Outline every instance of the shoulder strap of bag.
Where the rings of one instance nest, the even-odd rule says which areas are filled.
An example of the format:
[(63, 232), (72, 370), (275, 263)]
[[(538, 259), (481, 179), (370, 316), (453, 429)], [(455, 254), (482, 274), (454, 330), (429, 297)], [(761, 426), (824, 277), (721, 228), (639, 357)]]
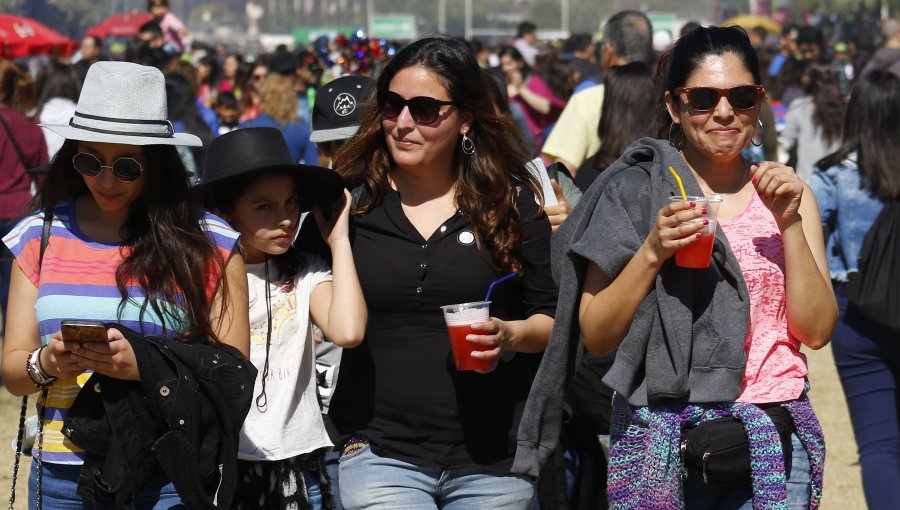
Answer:
[[(27, 394), (22, 397), (20, 413), (19, 424), (16, 440), (16, 448), (8, 510), (14, 510), (14, 505), (16, 498), (15, 492), (25, 431), (25, 424), (27, 412), (28, 395)], [(47, 246), (49, 242), (50, 230), (53, 218), (53, 207), (51, 206), (44, 209), (44, 215), (38, 263), (38, 268), (40, 269)], [(41, 510), (42, 504), (40, 495), (41, 479), (41, 468), (39, 463), (38, 470), (38, 483), (37, 508)], [(43, 421), (43, 416), (40, 416), (38, 425), (39, 429), (38, 433), (40, 437), (39, 451), (42, 447)], [(44, 388), (41, 395), (41, 401), (46, 403), (47, 395), (47, 390)], [(36, 459), (40, 464), (41, 453)], [(5, 120), (2, 124), (6, 127)]]
[(0, 123), (3, 127), (12, 145), (18, 156), (20, 161), (27, 170), (28, 166), (21, 150), (10, 130), (6, 121), (2, 114), (0, 114)]

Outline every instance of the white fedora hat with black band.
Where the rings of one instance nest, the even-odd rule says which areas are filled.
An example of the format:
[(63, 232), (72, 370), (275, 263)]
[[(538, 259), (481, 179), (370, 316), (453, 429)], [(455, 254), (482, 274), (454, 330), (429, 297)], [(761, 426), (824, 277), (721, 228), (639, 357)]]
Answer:
[(176, 145), (201, 146), (203, 142), (198, 137), (185, 133), (175, 133), (172, 123), (167, 119), (167, 104), (164, 75), (156, 68), (127, 62), (111, 62), (104, 61), (93, 64), (88, 70), (74, 115), (66, 125), (40, 124), (65, 138), (73, 140), (134, 145)]

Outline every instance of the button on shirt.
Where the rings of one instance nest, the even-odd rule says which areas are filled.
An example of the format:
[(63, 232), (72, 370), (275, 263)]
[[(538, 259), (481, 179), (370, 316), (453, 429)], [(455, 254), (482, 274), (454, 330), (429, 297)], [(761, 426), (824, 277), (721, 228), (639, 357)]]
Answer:
[[(517, 426), (540, 355), (506, 352), (494, 373), (458, 372), (453, 365), (450, 343), (440, 306), (482, 300), (490, 283), (504, 273), (491, 267), (478, 251), (475, 234), (460, 211), (445, 221), (425, 240), (404, 215), (398, 193), (391, 190), (385, 196), (382, 203), (363, 215), (353, 217), (353, 254), (369, 313), (365, 341), (357, 348), (343, 351), (341, 379), (332, 402), (331, 416), (341, 433), (368, 437), (375, 453), (425, 466), (454, 468), (478, 465), (497, 472), (507, 472), (515, 450)], [(506, 320), (524, 319), (534, 314), (555, 315), (556, 289), (550, 274), (550, 225), (544, 213), (534, 217), (539, 211), (533, 195), (524, 189), (516, 202), (523, 220), (521, 254), (526, 266), (522, 278), (499, 285), (492, 294), (491, 315)]]

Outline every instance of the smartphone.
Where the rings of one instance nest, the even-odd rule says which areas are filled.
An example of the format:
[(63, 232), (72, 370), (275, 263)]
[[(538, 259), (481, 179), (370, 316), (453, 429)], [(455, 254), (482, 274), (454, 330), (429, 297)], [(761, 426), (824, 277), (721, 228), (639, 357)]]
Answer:
[(108, 342), (107, 329), (103, 322), (94, 320), (79, 320), (70, 319), (61, 321), (61, 332), (64, 341), (85, 342)]

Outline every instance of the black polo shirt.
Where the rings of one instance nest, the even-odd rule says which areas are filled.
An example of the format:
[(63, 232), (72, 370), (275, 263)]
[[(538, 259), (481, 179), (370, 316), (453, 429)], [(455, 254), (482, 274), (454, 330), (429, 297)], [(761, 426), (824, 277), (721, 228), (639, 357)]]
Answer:
[[(506, 352), (494, 373), (459, 372), (454, 368), (449, 338), (440, 305), (483, 300), (490, 283), (504, 274), (492, 269), (479, 254), (471, 227), (460, 212), (445, 221), (428, 239), (424, 239), (404, 215), (398, 192), (389, 190), (382, 203), (364, 215), (352, 217), (352, 248), (369, 315), (364, 342), (359, 347), (343, 351), (340, 376), (329, 413), (341, 434), (367, 437), (375, 453), (426, 467), (453, 468), (481, 466), (493, 472), (507, 473), (515, 453), (517, 428), (540, 355)], [(524, 265), (523, 277), (499, 284), (492, 295), (491, 315), (506, 320), (524, 319), (534, 314), (555, 315), (557, 291), (550, 272), (550, 224), (545, 214), (541, 213), (532, 193), (523, 188), (516, 202), (522, 217), (522, 254)]]

